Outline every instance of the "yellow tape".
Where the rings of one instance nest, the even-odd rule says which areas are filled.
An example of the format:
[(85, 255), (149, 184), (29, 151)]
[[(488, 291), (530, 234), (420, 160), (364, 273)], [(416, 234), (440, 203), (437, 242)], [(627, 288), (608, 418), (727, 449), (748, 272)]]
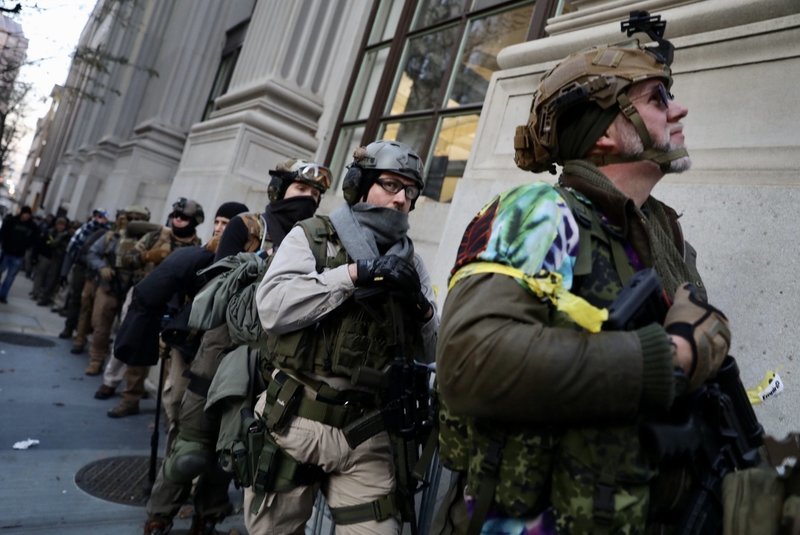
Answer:
[(594, 306), (583, 299), (571, 293), (563, 287), (563, 278), (559, 273), (542, 271), (535, 276), (530, 276), (518, 269), (492, 262), (475, 262), (462, 267), (451, 277), (448, 289), (452, 289), (455, 283), (466, 277), (477, 274), (493, 273), (505, 275), (521, 281), (536, 295), (541, 298), (546, 298), (552, 302), (556, 309), (564, 313), (573, 321), (582, 327), (593, 333), (601, 331), (602, 323), (608, 319), (608, 311)]

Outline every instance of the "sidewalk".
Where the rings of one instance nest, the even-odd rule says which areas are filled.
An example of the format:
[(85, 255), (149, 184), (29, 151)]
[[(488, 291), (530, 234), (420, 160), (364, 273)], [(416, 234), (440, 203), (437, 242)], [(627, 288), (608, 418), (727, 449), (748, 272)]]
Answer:
[[(143, 508), (106, 501), (84, 492), (75, 482), (75, 475), (89, 463), (119, 456), (148, 457), (156, 407), (153, 399), (144, 400), (139, 415), (116, 420), (107, 417), (105, 412), (119, 401), (118, 396), (102, 401), (92, 398), (101, 381), (100, 377), (87, 377), (83, 372), (88, 360), (87, 354), (71, 355), (70, 341), (57, 338), (65, 319), (46, 307), (38, 307), (28, 296), (32, 283), (20, 272), (6, 304), (0, 304), (0, 479), (0, 530), (1, 534), (128, 535), (141, 534), (146, 515)], [(219, 533), (246, 533), (240, 511), (217, 528)], [(30, 438), (40, 442), (26, 450), (14, 450), (11, 445)], [(180, 533), (189, 527), (190, 519), (176, 519), (172, 534)], [(232, 489), (232, 500), (238, 504), (242, 495)], [(162, 457), (165, 438), (163, 431), (158, 442)]]

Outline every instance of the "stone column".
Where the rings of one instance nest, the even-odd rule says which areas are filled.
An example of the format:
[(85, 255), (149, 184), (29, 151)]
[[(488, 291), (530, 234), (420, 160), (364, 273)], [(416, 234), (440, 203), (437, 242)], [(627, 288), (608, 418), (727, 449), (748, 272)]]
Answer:
[(288, 157), (316, 158), (320, 151), (320, 118), (324, 112), (338, 106), (345, 84), (343, 80), (350, 75), (353, 59), (371, 4), (364, 0), (345, 2), (330, 2), (326, 0), (304, 0), (296, 2), (258, 1), (228, 91), (216, 100), (216, 109), (209, 120), (193, 125), (170, 196), (191, 187), (204, 196), (199, 200), (211, 210), (221, 202), (235, 199), (247, 202), (251, 209), (261, 209), (266, 202), (267, 170)]

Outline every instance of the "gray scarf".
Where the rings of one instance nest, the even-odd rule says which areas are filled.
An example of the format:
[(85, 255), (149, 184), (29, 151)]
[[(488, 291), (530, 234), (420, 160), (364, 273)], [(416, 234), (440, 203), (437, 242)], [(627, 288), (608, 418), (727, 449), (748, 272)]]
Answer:
[(410, 262), (414, 255), (413, 244), (406, 234), (409, 228), (408, 214), (389, 208), (379, 207), (365, 203), (358, 203), (351, 207), (345, 204), (331, 213), (330, 218), (342, 244), (350, 257), (356, 260), (368, 259), (388, 254), (396, 255)]

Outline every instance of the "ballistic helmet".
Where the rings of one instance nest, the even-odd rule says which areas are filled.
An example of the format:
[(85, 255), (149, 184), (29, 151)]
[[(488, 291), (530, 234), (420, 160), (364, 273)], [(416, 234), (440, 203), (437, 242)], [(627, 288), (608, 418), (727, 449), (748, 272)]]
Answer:
[(181, 197), (172, 205), (172, 211), (169, 217), (173, 217), (178, 214), (184, 215), (190, 219), (191, 225), (195, 227), (203, 223), (204, 219), (204, 214), (202, 206), (195, 201)]
[(130, 217), (140, 220), (149, 221), (151, 216), (151, 214), (148, 208), (144, 206), (138, 205), (128, 205), (124, 210), (125, 214)]
[(275, 169), (269, 171), (271, 179), (268, 189), (268, 196), (271, 203), (283, 199), (292, 182), (300, 182), (308, 185), (318, 190), (322, 196), (331, 185), (331, 172), (327, 167), (300, 159), (290, 159), (277, 165)]
[[(672, 85), (671, 65), (674, 47), (663, 36), (666, 23), (657, 16), (652, 17), (645, 11), (634, 11), (628, 20), (622, 23), (622, 31), (630, 35), (643, 31), (658, 43), (655, 47), (643, 47), (637, 39), (618, 44), (596, 46), (570, 55), (544, 74), (535, 92), (528, 123), (517, 127), (514, 140), (515, 162), (519, 168), (539, 173), (546, 170), (555, 173), (555, 164), (560, 164), (569, 159), (582, 159), (594, 143), (605, 131), (620, 111), (631, 121), (643, 143), (645, 152), (632, 160), (652, 160), (664, 168), (673, 160), (687, 155), (685, 149), (665, 152), (654, 148), (645, 124), (626, 94), (633, 83), (655, 78), (662, 80), (667, 91)], [(606, 158), (597, 164), (612, 163), (612, 158)], [(617, 158), (613, 161), (633, 161), (629, 158)]]
[[(424, 165), (418, 154), (408, 145), (400, 142), (389, 140), (380, 140), (371, 143), (365, 147), (358, 147), (354, 152), (353, 161), (348, 167), (348, 171), (343, 181), (343, 195), (349, 205), (354, 205), (365, 197), (375, 181), (384, 170), (397, 174), (414, 181), (421, 191), (425, 184), (422, 177)], [(416, 198), (412, 202), (412, 209), (415, 204)]]

